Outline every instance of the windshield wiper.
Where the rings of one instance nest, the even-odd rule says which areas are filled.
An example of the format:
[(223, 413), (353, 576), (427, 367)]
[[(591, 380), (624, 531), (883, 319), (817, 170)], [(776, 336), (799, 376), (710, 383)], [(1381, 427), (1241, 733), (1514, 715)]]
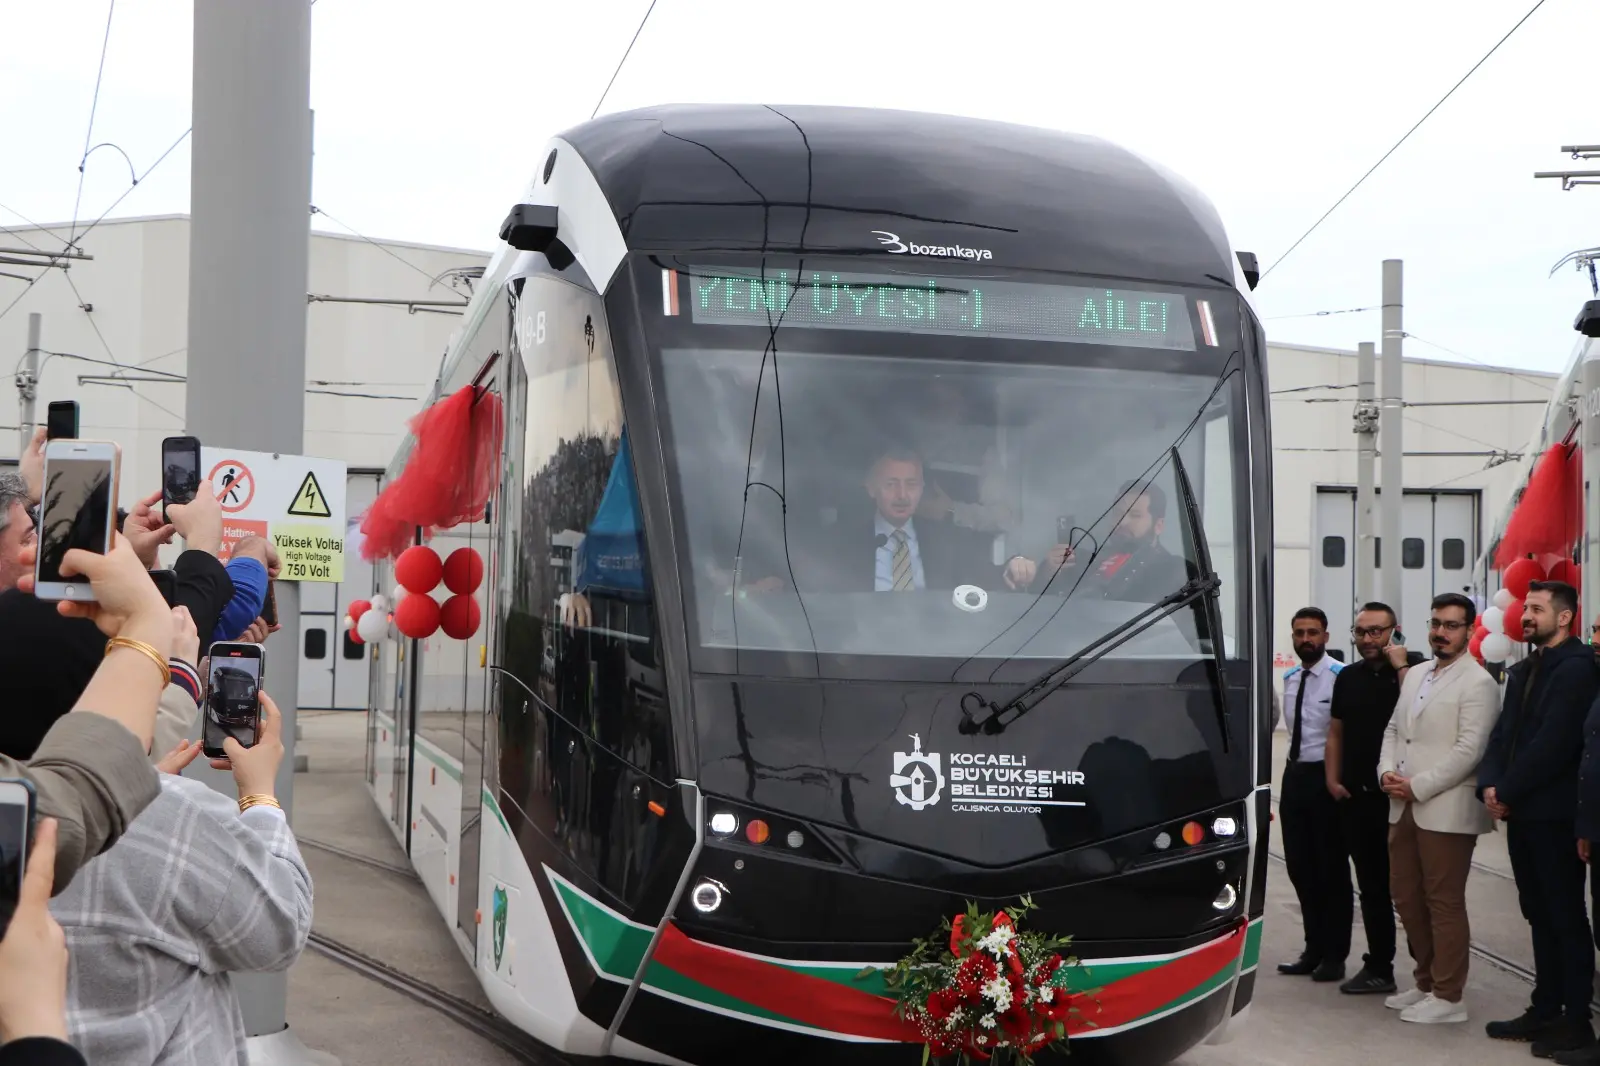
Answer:
[[(1022, 691), (1003, 703), (995, 703), (975, 691), (966, 693), (961, 700), (963, 718), (958, 728), (962, 734), (997, 734), (1107, 654), (1188, 605), (1206, 598), (1205, 617), (1210, 634), (1216, 669), (1212, 684), (1225, 751), (1230, 743), (1229, 715), (1226, 702), (1221, 641), (1220, 612), (1217, 603), (1221, 580), (1212, 569), (1200, 522), (1198, 505), (1176, 445), (1171, 450), (1181, 500), (1186, 556), (1195, 559), (1200, 576), (1191, 577), (1185, 584), (1029, 682)], [(982, 718), (975, 717), (975, 710), (989, 712)]]

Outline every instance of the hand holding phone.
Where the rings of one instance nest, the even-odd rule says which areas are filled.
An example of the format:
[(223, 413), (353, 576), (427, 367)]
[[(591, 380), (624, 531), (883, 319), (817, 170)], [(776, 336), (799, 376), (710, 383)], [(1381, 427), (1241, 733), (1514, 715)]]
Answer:
[(222, 758), (212, 758), (210, 764), (215, 769), (232, 771), (240, 795), (275, 795), (277, 773), (284, 755), (282, 740), (282, 716), (274, 701), (266, 693), (260, 693), (261, 721), (258, 741), (253, 745), (246, 748), (230, 737), (225, 740), (227, 755)]
[(55, 879), (57, 820), (44, 818), (38, 825), (19, 890), (0, 945), (0, 1039), (10, 1041), (32, 1036), (66, 1040), (65, 1012), (68, 968), (68, 954), (61, 929), (50, 913), (49, 904)]
[(85, 552), (104, 555), (112, 550), (116, 518), (120, 449), (114, 442), (59, 440), (49, 442), (45, 449), (44, 481), (33, 592), (40, 599), (94, 602), (95, 594), (88, 582), (70, 580), (83, 574), (81, 568), (67, 562), (70, 552)]
[(253, 747), (261, 738), (261, 685), (264, 674), (265, 649), (261, 644), (229, 641), (213, 643), (210, 647), (202, 731), (203, 754), (213, 759), (224, 759), (235, 749)]
[(4, 933), (21, 894), (26, 871), (35, 815), (35, 791), (30, 781), (20, 778), (0, 780), (0, 934)]

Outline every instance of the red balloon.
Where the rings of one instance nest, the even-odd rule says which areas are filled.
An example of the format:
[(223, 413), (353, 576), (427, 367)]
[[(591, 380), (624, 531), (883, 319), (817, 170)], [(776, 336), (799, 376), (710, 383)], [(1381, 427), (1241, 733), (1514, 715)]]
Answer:
[(1520, 642), (1525, 638), (1522, 624), (1524, 604), (1523, 598), (1516, 598), (1505, 610), (1503, 628), (1504, 633), (1515, 641)]
[(1473, 635), (1469, 642), (1468, 649), (1471, 655), (1476, 659), (1482, 662), (1482, 657), (1481, 646), (1484, 639), (1487, 635), (1487, 631), (1479, 628)]
[(1547, 580), (1564, 582), (1572, 586), (1576, 589), (1581, 588), (1581, 568), (1569, 559), (1560, 559), (1549, 568)]
[(447, 636), (457, 640), (466, 640), (476, 633), (481, 619), (481, 612), (475, 598), (469, 595), (458, 594), (445, 601), (440, 611), (440, 626)]
[[(1502, 586), (1508, 590), (1520, 601), (1526, 596), (1530, 582), (1543, 579), (1545, 575), (1544, 568), (1532, 558), (1520, 558), (1509, 564), (1502, 574)], [(1516, 636), (1520, 637), (1520, 630)]]
[(470, 547), (462, 547), (453, 552), (443, 564), (443, 581), (448, 590), (459, 596), (475, 592), (484, 578), (484, 563), (478, 552)]
[(443, 574), (444, 565), (433, 548), (423, 545), (416, 545), (405, 550), (397, 559), (394, 570), (397, 582), (411, 593), (427, 594), (437, 586)]
[(427, 639), (438, 629), (440, 624), (440, 607), (433, 597), (424, 593), (415, 593), (403, 599), (394, 613), (394, 625), (405, 637), (416, 639)]
[(347, 610), (347, 614), (351, 618), (353, 623), (358, 622), (361, 616), (372, 607), (370, 601), (363, 599), (359, 599), (351, 602)]
[(366, 643), (353, 626), (347, 633), (352, 643), (359, 645)]

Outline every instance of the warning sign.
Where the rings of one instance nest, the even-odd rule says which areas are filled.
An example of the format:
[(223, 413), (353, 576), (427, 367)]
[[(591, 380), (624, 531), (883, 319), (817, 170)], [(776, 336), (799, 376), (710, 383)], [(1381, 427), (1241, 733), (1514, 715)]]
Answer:
[(224, 514), (237, 514), (243, 512), (252, 502), (255, 492), (255, 480), (247, 465), (236, 459), (230, 457), (212, 465), (208, 480)]
[(308, 471), (286, 513), (295, 516), (328, 518), (332, 515), (329, 507), (313, 472)]
[(346, 464), (341, 461), (311, 457), (202, 447), (202, 468), (210, 471), (208, 481), (224, 513), (224, 559), (240, 537), (253, 534), (270, 538), (276, 547), (281, 565), (279, 580), (337, 582), (343, 579), (347, 536), (345, 510)]

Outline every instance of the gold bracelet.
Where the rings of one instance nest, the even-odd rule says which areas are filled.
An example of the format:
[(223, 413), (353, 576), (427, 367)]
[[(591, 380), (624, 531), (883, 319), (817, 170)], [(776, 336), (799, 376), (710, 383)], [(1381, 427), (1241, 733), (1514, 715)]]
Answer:
[(252, 807), (260, 805), (269, 806), (282, 810), (281, 805), (274, 796), (265, 794), (252, 794), (241, 797), (239, 801), (239, 808), (242, 813)]
[(107, 642), (105, 652), (107, 656), (117, 647), (125, 647), (142, 653), (158, 666), (162, 675), (163, 689), (171, 683), (171, 670), (167, 659), (153, 646), (145, 642), (117, 635)]

